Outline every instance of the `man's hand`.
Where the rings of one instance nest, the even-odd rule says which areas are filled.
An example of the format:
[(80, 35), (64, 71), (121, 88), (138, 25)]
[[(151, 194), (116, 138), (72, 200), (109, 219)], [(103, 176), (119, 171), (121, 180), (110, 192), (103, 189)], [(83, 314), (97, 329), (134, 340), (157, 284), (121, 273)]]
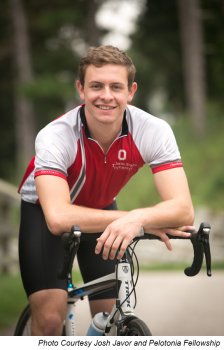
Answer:
[(122, 223), (118, 223), (119, 219), (107, 226), (107, 227), (103, 233), (99, 238), (95, 249), (95, 253), (99, 255), (103, 248), (102, 256), (104, 260), (117, 258), (118, 259), (122, 258), (126, 249), (135, 236), (139, 236), (142, 228), (141, 224), (134, 222)]
[(151, 233), (159, 237), (165, 244), (168, 250), (172, 251), (172, 246), (169, 237), (166, 235), (169, 235), (181, 237), (186, 237), (186, 238), (191, 236), (191, 233), (187, 232), (188, 231), (195, 231), (195, 227), (193, 226), (191, 226), (187, 225), (189, 226), (184, 226), (177, 228), (172, 228), (154, 229), (150, 230), (150, 234)]
[[(131, 221), (125, 222), (124, 217), (114, 221), (108, 226), (103, 233), (99, 238), (96, 246), (95, 253), (99, 255), (102, 250), (102, 255), (103, 259), (107, 260), (108, 258), (112, 260), (116, 257), (118, 259), (122, 258), (123, 255), (128, 246), (133, 239), (134, 238), (139, 235), (142, 226), (139, 222)], [(192, 226), (181, 226), (183, 227), (175, 228), (151, 229), (150, 233), (154, 234), (160, 238), (165, 244), (168, 250), (172, 250), (172, 246), (169, 237), (166, 235), (169, 234), (175, 236), (185, 237), (189, 237), (191, 234), (185, 231), (193, 231), (196, 229)]]

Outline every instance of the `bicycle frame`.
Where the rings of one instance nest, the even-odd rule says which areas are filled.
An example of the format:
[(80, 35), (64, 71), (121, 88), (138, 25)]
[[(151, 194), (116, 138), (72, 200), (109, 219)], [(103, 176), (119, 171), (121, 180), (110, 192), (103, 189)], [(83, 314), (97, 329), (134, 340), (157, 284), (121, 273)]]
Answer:
[(76, 329), (75, 325), (76, 321), (75, 314), (75, 308), (77, 301), (93, 294), (99, 293), (102, 291), (108, 290), (116, 288), (117, 290), (117, 297), (116, 302), (111, 313), (110, 313), (105, 331), (105, 335), (117, 335), (117, 323), (123, 318), (134, 314), (134, 296), (132, 292), (133, 290), (133, 280), (131, 272), (131, 267), (127, 257), (127, 254), (121, 260), (117, 261), (115, 272), (92, 281), (82, 285), (78, 287), (73, 287), (71, 281), (69, 281), (68, 288), (68, 292), (67, 313), (65, 323), (66, 335), (72, 336), (76, 334)]

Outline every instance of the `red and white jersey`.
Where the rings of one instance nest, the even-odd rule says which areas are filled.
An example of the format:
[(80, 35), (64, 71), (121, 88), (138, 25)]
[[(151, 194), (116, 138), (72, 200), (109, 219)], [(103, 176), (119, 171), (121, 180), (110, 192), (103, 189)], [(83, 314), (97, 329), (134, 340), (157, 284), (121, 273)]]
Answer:
[(34, 203), (38, 201), (34, 178), (43, 175), (59, 176), (68, 182), (70, 192), (71, 202), (83, 206), (102, 209), (111, 204), (119, 192), (133, 175), (145, 164), (149, 165), (154, 173), (182, 166), (180, 155), (173, 132), (169, 125), (163, 120), (153, 116), (134, 106), (128, 106), (125, 112), (121, 132), (111, 145), (106, 154), (98, 143), (91, 137), (86, 120), (83, 106), (79, 106), (50, 123), (38, 133), (35, 144), (36, 154), (29, 164), (19, 189), (23, 200)]

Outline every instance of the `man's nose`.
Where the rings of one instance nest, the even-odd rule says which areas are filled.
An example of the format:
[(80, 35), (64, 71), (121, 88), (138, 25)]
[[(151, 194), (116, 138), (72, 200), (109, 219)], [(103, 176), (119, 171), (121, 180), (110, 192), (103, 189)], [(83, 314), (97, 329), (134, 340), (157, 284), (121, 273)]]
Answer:
[(102, 98), (106, 100), (111, 100), (113, 97), (112, 92), (110, 88), (111, 87), (105, 87), (102, 92), (101, 94), (101, 98)]

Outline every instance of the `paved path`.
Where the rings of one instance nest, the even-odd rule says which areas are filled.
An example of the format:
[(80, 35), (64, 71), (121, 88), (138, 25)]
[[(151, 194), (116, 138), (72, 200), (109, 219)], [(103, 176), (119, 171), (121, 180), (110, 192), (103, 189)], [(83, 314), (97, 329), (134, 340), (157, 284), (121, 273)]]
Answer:
[[(207, 277), (204, 271), (197, 276), (191, 278), (187, 277), (180, 271), (176, 272), (161, 272), (141, 273), (138, 283), (137, 288), (138, 303), (136, 309), (136, 314), (145, 321), (151, 330), (152, 334), (156, 336), (163, 335), (202, 336), (206, 335), (215, 336), (219, 336), (224, 335), (224, 272), (215, 271), (212, 277)], [(79, 315), (78, 323), (79, 325), (78, 330), (80, 335), (85, 335), (86, 330), (90, 322), (88, 303), (85, 299), (77, 305), (77, 315)]]

